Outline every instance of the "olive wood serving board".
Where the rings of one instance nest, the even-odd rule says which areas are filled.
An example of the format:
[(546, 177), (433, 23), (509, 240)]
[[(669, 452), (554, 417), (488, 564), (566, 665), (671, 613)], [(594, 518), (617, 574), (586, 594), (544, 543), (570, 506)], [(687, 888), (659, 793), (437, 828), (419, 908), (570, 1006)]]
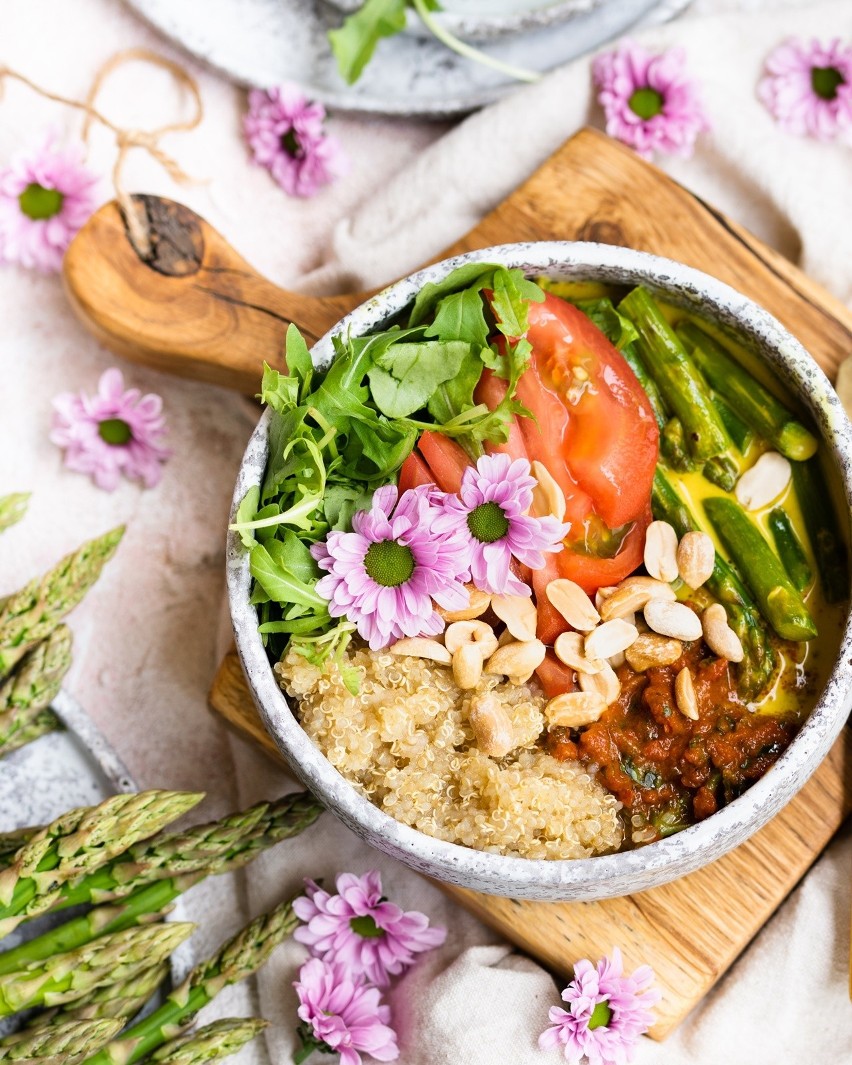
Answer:
[[(661, 1040), (701, 1000), (775, 911), (824, 848), (852, 806), (852, 748), (847, 729), (824, 763), (786, 808), (754, 837), (715, 863), (676, 882), (637, 895), (594, 903), (537, 903), (487, 896), (444, 885), (448, 894), (562, 977), (579, 957), (597, 957), (620, 945), (628, 966), (653, 965), (664, 995), (651, 1036)], [(130, 360), (255, 394), (263, 361), (281, 367), (284, 333), (293, 320), (311, 343), (364, 298), (364, 294), (319, 298), (280, 289), (254, 271), (216, 231), (186, 207), (155, 197), (141, 196), (135, 205), (152, 232), (152, 252), (143, 259), (132, 247), (116, 204), (107, 204), (82, 228), (65, 257), (66, 290), (77, 313), (104, 343)], [(789, 327), (831, 377), (852, 347), (852, 313), (782, 257), (630, 151), (596, 131), (584, 130), (569, 140), (524, 183), (444, 255), (511, 241), (578, 239), (625, 245), (667, 256), (711, 273), (759, 302)], [(277, 757), (277, 749), (258, 717), (234, 651), (221, 664), (210, 694), (210, 706), (246, 736)]]

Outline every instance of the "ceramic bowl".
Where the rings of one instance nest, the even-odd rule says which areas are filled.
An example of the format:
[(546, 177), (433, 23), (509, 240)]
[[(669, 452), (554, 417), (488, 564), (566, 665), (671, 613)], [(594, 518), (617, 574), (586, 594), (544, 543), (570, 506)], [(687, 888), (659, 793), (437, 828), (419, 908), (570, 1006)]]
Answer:
[[(839, 652), (825, 688), (793, 743), (766, 775), (741, 796), (708, 819), (662, 841), (612, 855), (573, 860), (533, 860), (492, 854), (437, 840), (391, 818), (368, 801), (336, 771), (301, 728), (276, 680), (257, 631), (257, 616), (249, 601), (250, 577), (247, 556), (236, 534), (230, 536), (227, 553), (229, 598), (239, 654), (264, 723), (296, 775), (352, 830), (377, 849), (432, 877), (481, 892), (538, 900), (591, 900), (638, 892), (680, 877), (714, 861), (758, 830), (790, 800), (827, 754), (849, 714), (852, 703), (852, 621), (847, 613), (840, 635)], [(459, 256), (430, 266), (388, 287), (349, 314), (314, 346), (312, 355), (317, 366), (326, 366), (333, 357), (331, 334), (350, 331), (355, 336), (375, 330), (408, 306), (424, 283), (441, 279), (457, 266), (473, 261), (492, 262), (555, 278), (596, 280), (623, 285), (642, 284), (669, 301), (694, 310), (736, 330), (811, 413), (842, 483), (847, 505), (852, 506), (852, 427), (825, 375), (798, 342), (766, 311), (719, 280), (675, 262), (630, 249), (590, 243), (541, 242), (505, 245)], [(249, 488), (261, 483), (267, 459), (268, 414), (263, 415), (248, 445), (235, 488), (234, 509)]]

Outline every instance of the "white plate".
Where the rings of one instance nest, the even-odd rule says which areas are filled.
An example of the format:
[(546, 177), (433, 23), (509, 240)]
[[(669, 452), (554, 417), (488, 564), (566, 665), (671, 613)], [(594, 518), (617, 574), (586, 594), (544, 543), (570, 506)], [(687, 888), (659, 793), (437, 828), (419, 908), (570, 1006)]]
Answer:
[[(327, 30), (340, 23), (340, 12), (318, 0), (125, 0), (145, 20), (197, 57), (245, 86), (268, 87), (288, 81), (298, 83), (309, 96), (338, 111), (443, 118), (475, 110), (512, 90), (520, 83), (478, 63), (462, 58), (433, 38), (404, 34), (380, 42), (372, 61), (356, 84), (348, 87), (340, 77), (326, 37)], [(691, 0), (605, 0), (591, 10), (558, 25), (495, 41), (484, 47), (494, 58), (542, 74), (631, 30), (670, 19), (685, 8)]]

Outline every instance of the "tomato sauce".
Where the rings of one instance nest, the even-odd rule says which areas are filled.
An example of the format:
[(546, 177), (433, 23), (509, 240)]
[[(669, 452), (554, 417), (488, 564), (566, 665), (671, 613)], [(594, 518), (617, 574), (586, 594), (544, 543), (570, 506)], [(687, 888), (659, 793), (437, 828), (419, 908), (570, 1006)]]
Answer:
[[(557, 727), (546, 736), (547, 750), (558, 759), (576, 759), (599, 768), (599, 781), (623, 803), (632, 828), (641, 830), (636, 843), (662, 838), (707, 817), (739, 795), (766, 772), (791, 742), (799, 726), (793, 717), (757, 716), (739, 699), (728, 661), (705, 656), (702, 641), (685, 645), (684, 655), (673, 665), (635, 673), (626, 663), (617, 670), (622, 689), (618, 700), (607, 708), (600, 720), (580, 731)], [(674, 689), (675, 677), (683, 667), (690, 667), (700, 715), (695, 722), (677, 710)]]

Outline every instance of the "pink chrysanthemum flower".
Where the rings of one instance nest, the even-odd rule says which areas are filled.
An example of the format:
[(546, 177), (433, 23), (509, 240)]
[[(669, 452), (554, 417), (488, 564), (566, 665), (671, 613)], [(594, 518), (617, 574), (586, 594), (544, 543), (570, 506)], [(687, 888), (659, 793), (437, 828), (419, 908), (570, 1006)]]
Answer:
[(477, 588), (492, 594), (531, 595), (529, 586), (515, 577), (511, 570), (512, 558), (533, 569), (544, 567), (543, 552), (558, 552), (569, 527), (552, 516), (537, 518), (526, 513), (531, 506), (536, 479), (530, 474), (530, 463), (524, 459), (512, 459), (503, 453), (479, 458), (476, 467), (468, 467), (464, 472), (459, 496), (447, 495), (443, 496), (442, 513), (433, 526), (436, 533), (453, 537), (466, 545), (469, 569), (464, 579), (471, 580)]
[(304, 1023), (298, 1028), (303, 1045), (301, 1050), (293, 1059), (296, 1065), (304, 1060), (315, 1050), (340, 1054), (340, 1065), (362, 1065), (361, 1051), (380, 1061), (395, 1061), (399, 1053), (394, 1030), (389, 1026), (390, 1008), (382, 1004), (380, 990), (361, 983), (349, 973), (344, 965), (312, 958), (303, 965), (294, 984), (300, 1003), (297, 1014)]
[(445, 626), (432, 601), (449, 610), (462, 609), (470, 600), (460, 576), (465, 568), (464, 545), (434, 533), (434, 522), (441, 512), (432, 504), (429, 486), (411, 489), (398, 498), (397, 486), (387, 485), (375, 490), (370, 510), (356, 513), (352, 522), (353, 532), (332, 531), (324, 542), (313, 544), (311, 552), (321, 568), (329, 573), (317, 583), (317, 592), (329, 601), (329, 613), (334, 617), (346, 616), (373, 650), (383, 648), (401, 637), (421, 635), (435, 636)]
[(598, 99), (605, 112), (607, 134), (634, 148), (643, 158), (650, 158), (654, 151), (687, 157), (692, 154), (698, 134), (709, 129), (710, 125), (694, 82), (686, 75), (686, 53), (680, 48), (674, 48), (654, 57), (633, 41), (627, 41), (613, 51), (599, 55), (593, 62), (593, 79), (599, 90)]
[(380, 872), (373, 870), (361, 877), (348, 873), (339, 874), (336, 881), (338, 895), (331, 895), (312, 881), (306, 881), (306, 895), (294, 901), (294, 912), (305, 924), (296, 930), (294, 938), (308, 946), (317, 957), (344, 965), (353, 975), (361, 975), (377, 986), (387, 986), (390, 975), (397, 975), (413, 963), (415, 954), (435, 948), (445, 942), (446, 929), (430, 928), (427, 916), (417, 911), (405, 911), (383, 898)]
[(630, 976), (624, 976), (621, 952), (615, 947), (611, 959), (601, 959), (595, 968), (587, 959), (578, 962), (574, 970), (574, 978), (560, 996), (568, 1005), (568, 1010), (552, 1006), (548, 1014), (552, 1025), (538, 1038), (541, 1049), (562, 1048), (566, 1062), (576, 1065), (585, 1057), (591, 1065), (627, 1065), (632, 1059), (635, 1042), (648, 1030), (654, 1019), (650, 1009), (661, 999), (661, 992), (653, 987), (654, 975), (649, 966), (642, 966)]
[(53, 136), (48, 134), (38, 146), (28, 148), (17, 154), (8, 166), (0, 170), (0, 262), (15, 263), (47, 274), (61, 269), (62, 258), (72, 239), (92, 213), (95, 206), (95, 189), (98, 179), (82, 165), (82, 148), (78, 145), (62, 148), (55, 146)]
[(852, 128), (852, 46), (845, 46), (836, 38), (825, 44), (815, 39), (808, 42), (797, 39), (788, 40), (774, 50), (766, 60), (766, 75), (758, 85), (758, 96), (786, 132), (802, 136), (807, 135), (820, 140), (829, 140)]
[(266, 167), (278, 183), (290, 196), (310, 197), (348, 170), (348, 163), (337, 139), (325, 133), (323, 126), (326, 114), (322, 104), (309, 101), (295, 85), (284, 85), (267, 91), (255, 90), (249, 93), (249, 109), (243, 120), (244, 132), (256, 164)]
[(65, 450), (65, 464), (69, 469), (91, 475), (97, 487), (110, 491), (116, 488), (122, 475), (141, 482), (147, 488), (155, 486), (161, 478), (161, 465), (171, 453), (159, 443), (167, 431), (162, 413), (162, 399), (156, 394), (141, 395), (138, 389), (125, 390), (123, 376), (118, 369), (110, 368), (101, 375), (96, 396), (90, 397), (85, 392), (60, 394), (53, 401), (54, 411), (50, 439)]

